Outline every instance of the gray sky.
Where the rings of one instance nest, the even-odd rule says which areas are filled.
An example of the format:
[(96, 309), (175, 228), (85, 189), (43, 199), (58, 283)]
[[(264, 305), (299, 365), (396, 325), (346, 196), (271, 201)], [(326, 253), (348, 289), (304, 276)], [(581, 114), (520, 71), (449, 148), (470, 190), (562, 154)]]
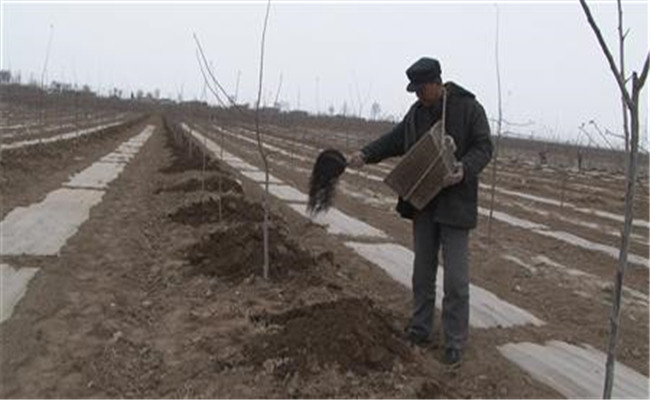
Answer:
[[(441, 60), (444, 80), (453, 80), (476, 94), (491, 118), (497, 115), (495, 43), (497, 5), (493, 2), (354, 2), (318, 3), (273, 1), (267, 34), (263, 101), (272, 104), (282, 76), (279, 98), (292, 109), (327, 112), (331, 105), (339, 113), (346, 102), (349, 110), (368, 118), (372, 102), (379, 103), (383, 113), (400, 119), (415, 98), (406, 91), (405, 69), (423, 55)], [(175, 3), (70, 3), (2, 1), (2, 68), (20, 71), (24, 82), (31, 76), (40, 81), (51, 27), (52, 39), (46, 79), (88, 84), (104, 92), (112, 86), (128, 91), (160, 89), (161, 95), (176, 98), (182, 88), (183, 99), (201, 98), (203, 85), (196, 58), (192, 32), (198, 35), (221, 83), (233, 94), (240, 71), (239, 101), (254, 103), (257, 92), (260, 38), (266, 2)], [(603, 128), (621, 132), (621, 110), (617, 86), (577, 0), (549, 2), (498, 2), (500, 60), (504, 118), (516, 122), (534, 121), (534, 125), (512, 129), (538, 137), (575, 139), (580, 123), (595, 119)], [(624, 23), (630, 28), (627, 43), (627, 69), (640, 70), (648, 47), (648, 7), (646, 2), (624, 1)], [(618, 54), (616, 2), (589, 2), (613, 53)], [(647, 89), (642, 109), (647, 110)]]

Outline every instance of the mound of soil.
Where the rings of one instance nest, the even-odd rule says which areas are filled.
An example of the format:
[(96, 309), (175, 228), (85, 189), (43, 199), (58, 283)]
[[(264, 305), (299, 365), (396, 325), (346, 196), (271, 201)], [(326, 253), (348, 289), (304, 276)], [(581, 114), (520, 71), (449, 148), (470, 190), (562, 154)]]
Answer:
[(167, 139), (166, 148), (170, 150), (172, 154), (172, 160), (171, 164), (158, 170), (165, 174), (181, 173), (191, 170), (200, 170), (221, 171), (222, 169), (218, 161), (206, 155), (204, 161), (204, 156), (202, 150), (197, 147), (193, 143), (191, 153), (190, 150), (190, 142), (186, 139), (176, 140), (167, 127)]
[[(163, 192), (190, 192), (204, 190), (218, 192), (220, 188), (219, 176), (213, 175), (206, 177), (204, 182), (200, 179), (196, 178), (192, 178), (172, 186), (160, 188), (156, 190), (156, 194)], [(228, 192), (243, 194), (243, 187), (233, 179), (222, 175), (221, 178), (221, 191), (225, 193)]]
[[(221, 226), (198, 243), (191, 246), (186, 250), (186, 256), (193, 268), (194, 272), (218, 277), (228, 282), (237, 283), (252, 275), (262, 275), (263, 269), (263, 237), (262, 224), (252, 223), (244, 223), (227, 227)], [(286, 279), (297, 275), (316, 264), (311, 255), (276, 227), (270, 226), (269, 231), (269, 251), (270, 261), (269, 278), (275, 280)]]
[[(197, 202), (180, 208), (169, 216), (172, 221), (193, 226), (197, 226), (206, 223), (215, 223), (220, 222), (219, 215), (219, 199), (211, 197), (205, 201)], [(264, 216), (264, 212), (263, 208), (260, 204), (247, 201), (243, 196), (223, 196), (221, 202), (221, 221), (236, 221), (263, 222)], [(271, 215), (270, 219), (275, 219)]]
[(390, 371), (396, 359), (408, 361), (412, 358), (408, 345), (399, 338), (399, 332), (389, 323), (389, 316), (374, 306), (371, 300), (364, 298), (350, 298), (328, 303), (321, 303), (302, 308), (294, 309), (282, 314), (257, 316), (252, 319), (270, 326), (280, 325), (280, 329), (272, 334), (262, 335), (250, 345), (246, 346), (244, 352), (254, 363), (267, 369), (271, 368), (276, 376), (283, 377), (290, 376), (298, 372), (303, 374), (317, 371), (325, 367), (337, 367), (343, 372), (350, 371), (363, 375), (371, 371)]
[[(179, 154), (174, 154), (172, 162), (170, 165), (164, 168), (160, 169), (160, 172), (167, 174), (180, 173), (192, 170), (204, 170), (203, 155), (197, 151), (193, 152), (193, 157), (190, 157), (187, 151), (178, 151)], [(205, 164), (205, 171), (221, 171), (221, 168), (216, 160), (206, 157)]]
[(85, 373), (92, 376), (91, 384), (95, 389), (105, 393), (106, 397), (117, 397), (138, 398), (155, 397), (156, 390), (161, 385), (164, 368), (163, 355), (159, 352), (144, 344), (136, 344), (125, 338), (115, 337), (103, 349), (96, 354)]
[(438, 399), (451, 398), (451, 397), (447, 390), (443, 390), (443, 388), (436, 382), (431, 380), (424, 382), (416, 392), (417, 398), (424, 399)]

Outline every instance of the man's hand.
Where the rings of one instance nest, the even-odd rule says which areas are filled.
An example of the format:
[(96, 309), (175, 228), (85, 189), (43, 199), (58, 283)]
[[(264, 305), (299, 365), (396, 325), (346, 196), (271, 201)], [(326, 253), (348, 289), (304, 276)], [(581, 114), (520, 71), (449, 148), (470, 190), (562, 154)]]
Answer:
[(456, 162), (454, 171), (450, 174), (445, 177), (443, 181), (443, 186), (446, 187), (458, 184), (463, 180), (464, 176), (464, 170), (462, 162)]
[(361, 151), (356, 151), (348, 157), (348, 161), (347, 165), (352, 168), (360, 168), (364, 166), (365, 162), (363, 154)]

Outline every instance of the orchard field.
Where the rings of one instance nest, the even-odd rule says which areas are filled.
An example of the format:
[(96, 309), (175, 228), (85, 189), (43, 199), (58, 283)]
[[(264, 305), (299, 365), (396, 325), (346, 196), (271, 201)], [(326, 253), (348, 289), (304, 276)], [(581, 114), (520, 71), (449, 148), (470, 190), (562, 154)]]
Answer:
[[(623, 221), (624, 178), (621, 153), (584, 148), (579, 169), (574, 147), (531, 141), (505, 141), (497, 170), (491, 238), (487, 230), (492, 164), (481, 174), (479, 225), (471, 234), (471, 333), (462, 364), (454, 369), (442, 365), (440, 339), (427, 348), (412, 347), (403, 337), (411, 306), (411, 225), (394, 211), (396, 197), (382, 181), (398, 160), (347, 171), (339, 181), (334, 209), (313, 219), (305, 211), (310, 171), (319, 152), (332, 146), (348, 153), (390, 129), (390, 123), (267, 111), (262, 118), (262, 140), (269, 155), (270, 278), (262, 279), (265, 175), (252, 120), (231, 110), (209, 108), (195, 103), (177, 104), (56, 95), (34, 96), (14, 88), (13, 95), (2, 97), (1, 152), (2, 240), (1, 397), (240, 397), (501, 397), (524, 398), (593, 397), (601, 395), (614, 280)], [(646, 156), (637, 193), (628, 268), (624, 286), (614, 397), (648, 397), (648, 333), (649, 203)], [(439, 274), (437, 307), (441, 304), (442, 278)], [(440, 338), (439, 311), (434, 324)]]

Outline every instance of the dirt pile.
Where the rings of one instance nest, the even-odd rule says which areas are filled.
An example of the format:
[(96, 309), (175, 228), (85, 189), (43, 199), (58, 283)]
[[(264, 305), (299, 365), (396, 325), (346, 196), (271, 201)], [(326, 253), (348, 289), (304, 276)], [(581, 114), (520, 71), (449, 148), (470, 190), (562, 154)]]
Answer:
[(234, 193), (243, 194), (243, 187), (233, 179), (222, 175), (221, 178), (217, 175), (210, 175), (203, 181), (199, 178), (192, 178), (183, 181), (172, 186), (160, 188), (156, 190), (156, 194), (164, 192), (191, 192), (203, 190), (214, 192), (219, 192), (220, 190), (224, 193), (230, 192)]
[(252, 319), (276, 331), (269, 335), (263, 335), (245, 347), (245, 354), (256, 364), (268, 370), (272, 369), (275, 375), (281, 377), (291, 376), (296, 373), (317, 373), (326, 367), (338, 367), (342, 372), (351, 371), (358, 374), (364, 375), (371, 371), (389, 371), (397, 359), (406, 361), (412, 358), (411, 352), (405, 342), (399, 338), (399, 332), (389, 323), (391, 318), (373, 305), (372, 301), (366, 298), (349, 298), (329, 303), (321, 303), (302, 308), (294, 309), (282, 314), (257, 316)]
[(428, 381), (425, 381), (416, 391), (417, 398), (424, 399), (437, 399), (452, 398), (450, 391), (442, 388), (440, 384), (432, 380)]
[(89, 384), (96, 390), (105, 393), (99, 397), (120, 397), (124, 396), (128, 398), (141, 397), (155, 397), (156, 391), (161, 384), (164, 370), (163, 355), (146, 344), (137, 344), (123, 337), (118, 332), (101, 351), (96, 354), (88, 367), (87, 374), (92, 377)]
[(180, 173), (192, 170), (221, 171), (222, 170), (217, 160), (212, 158), (206, 154), (194, 143), (190, 142), (177, 125), (171, 122), (165, 120), (165, 124), (167, 135), (167, 139), (166, 148), (171, 152), (172, 158), (172, 163), (158, 170), (165, 174), (169, 174)]
[[(167, 174), (180, 173), (192, 170), (221, 171), (218, 161), (205, 156), (205, 161), (202, 151), (193, 145), (193, 149), (191, 153), (187, 147), (182, 148), (180, 144), (175, 143), (168, 146), (172, 153), (172, 161), (170, 165), (160, 169), (160, 172)], [(188, 146), (187, 141), (184, 146)]]
[[(201, 241), (186, 249), (186, 257), (192, 266), (193, 272), (219, 277), (228, 282), (237, 283), (252, 275), (262, 275), (263, 265), (263, 238), (262, 225), (255, 223), (245, 223), (237, 225), (220, 226)], [(293, 277), (315, 265), (315, 261), (308, 252), (304, 250), (277, 227), (271, 226), (269, 230), (269, 251), (272, 264), (269, 273), (271, 279), (279, 280)]]
[[(187, 206), (181, 207), (173, 213), (168, 216), (174, 222), (196, 226), (207, 223), (217, 223), (221, 221), (235, 221), (258, 222), (263, 222), (264, 216), (264, 212), (263, 208), (260, 204), (251, 202), (240, 196), (234, 195), (230, 195), (221, 197), (221, 220), (219, 214), (219, 199), (211, 197), (207, 200), (193, 203)], [(270, 219), (275, 221), (275, 217), (271, 214)]]

